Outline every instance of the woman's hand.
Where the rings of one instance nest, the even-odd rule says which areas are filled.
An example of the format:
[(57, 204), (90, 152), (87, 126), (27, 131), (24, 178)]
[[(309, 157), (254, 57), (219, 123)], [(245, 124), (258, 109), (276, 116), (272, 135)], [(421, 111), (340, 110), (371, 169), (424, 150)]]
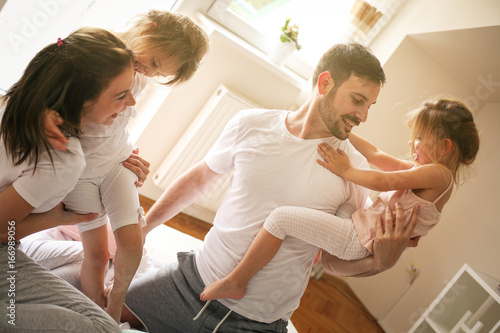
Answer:
[(135, 183), (136, 187), (141, 187), (144, 183), (150, 171), (149, 172), (150, 163), (142, 158), (138, 154), (140, 149), (135, 148), (132, 154), (128, 159), (123, 162), (124, 166), (129, 169), (137, 175), (138, 179)]
[(349, 158), (346, 153), (342, 150), (340, 148), (336, 150), (326, 143), (319, 144), (317, 149), (320, 155), (324, 160), (324, 161), (318, 159), (317, 162), (321, 165), (329, 170), (333, 173), (341, 177), (343, 173), (351, 167)]
[(44, 115), (44, 132), (47, 137), (49, 143), (54, 149), (62, 151), (67, 151), (68, 139), (64, 135), (58, 126), (63, 124), (63, 120), (57, 112), (53, 110), (46, 109)]
[[(79, 214), (67, 211), (64, 208), (64, 203), (60, 203), (48, 212), (39, 214), (46, 214), (47, 219), (51, 219), (58, 225), (75, 225), (82, 222), (88, 222), (93, 220), (98, 217), (98, 213)], [(36, 213), (31, 215), (37, 215)]]

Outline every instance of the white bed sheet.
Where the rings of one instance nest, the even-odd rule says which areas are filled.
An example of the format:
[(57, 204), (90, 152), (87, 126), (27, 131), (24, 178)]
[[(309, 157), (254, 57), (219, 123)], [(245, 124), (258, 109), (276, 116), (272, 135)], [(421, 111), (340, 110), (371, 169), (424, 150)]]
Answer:
[[(139, 277), (149, 272), (158, 270), (161, 266), (177, 261), (177, 252), (183, 252), (194, 251), (202, 245), (202, 241), (165, 225), (160, 225), (147, 235), (144, 248), (145, 249), (140, 266), (136, 273), (135, 278)], [(80, 242), (74, 242), (66, 235), (56, 229), (50, 229), (25, 237), (21, 242), (23, 251), (33, 258), (36, 262), (43, 262), (44, 266), (52, 268), (51, 266), (57, 267), (65, 262), (72, 262), (82, 260), (83, 256), (83, 251)], [(290, 321), (288, 327), (288, 333), (299, 333)], [(58, 246), (53, 240), (66, 241), (63, 246)], [(112, 276), (112, 265), (107, 276)], [(39, 251), (40, 247), (46, 247), (43, 251)], [(59, 260), (54, 260), (54, 258), (59, 258)], [(53, 263), (49, 263), (49, 258)]]

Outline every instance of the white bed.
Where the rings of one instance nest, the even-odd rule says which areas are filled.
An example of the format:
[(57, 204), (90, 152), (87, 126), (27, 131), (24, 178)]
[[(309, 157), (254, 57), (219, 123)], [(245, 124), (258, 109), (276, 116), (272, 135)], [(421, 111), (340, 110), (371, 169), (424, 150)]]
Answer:
[[(79, 265), (84, 256), (80, 242), (76, 242), (58, 229), (50, 229), (24, 238), (21, 242), (23, 250), (36, 261), (48, 268), (52, 269), (59, 275), (68, 280), (78, 280)], [(181, 252), (190, 251), (198, 249), (201, 245), (202, 241), (186, 234), (164, 225), (160, 225), (149, 234), (146, 239), (144, 255), (139, 268), (136, 274), (136, 278), (151, 271), (156, 271), (159, 267), (177, 260), (176, 253)], [(294, 333), (298, 332), (290, 321), (288, 327), (288, 332)], [(53, 240), (65, 241), (64, 246), (53, 246), (58, 244)], [(112, 267), (111, 265), (108, 277), (112, 275)]]

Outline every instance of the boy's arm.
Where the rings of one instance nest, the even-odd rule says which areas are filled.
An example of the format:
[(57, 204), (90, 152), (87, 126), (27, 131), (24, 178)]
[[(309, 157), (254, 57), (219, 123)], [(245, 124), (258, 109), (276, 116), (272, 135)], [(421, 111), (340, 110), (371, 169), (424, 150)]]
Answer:
[(409, 161), (403, 160), (395, 157), (384, 152), (379, 149), (370, 142), (363, 138), (353, 133), (350, 133), (349, 140), (352, 144), (367, 160), (370, 164), (384, 171), (392, 171), (408, 169), (412, 167), (413, 163)]
[(46, 109), (44, 115), (44, 132), (47, 137), (47, 139), (51, 146), (57, 150), (63, 151), (67, 151), (68, 140), (62, 132), (58, 126), (63, 124), (63, 120), (57, 112), (53, 110)]
[(432, 188), (443, 181), (443, 171), (441, 167), (433, 164), (424, 165), (411, 169), (388, 172), (370, 169), (361, 169), (353, 167), (350, 163), (349, 157), (341, 149), (335, 150), (327, 144), (323, 143), (318, 146), (318, 151), (325, 161), (317, 159), (318, 163), (337, 175), (347, 180), (364, 187), (377, 191), (384, 191), (410, 189), (417, 189)]

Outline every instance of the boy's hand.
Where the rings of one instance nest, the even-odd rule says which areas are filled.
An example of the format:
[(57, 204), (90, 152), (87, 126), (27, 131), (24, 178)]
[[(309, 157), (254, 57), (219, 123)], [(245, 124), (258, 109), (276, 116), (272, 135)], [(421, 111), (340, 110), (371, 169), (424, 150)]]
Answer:
[(335, 150), (329, 145), (325, 143), (321, 143), (318, 147), (318, 151), (320, 155), (324, 160), (324, 161), (318, 159), (317, 162), (321, 165), (329, 170), (333, 173), (341, 177), (343, 173), (351, 167), (349, 158), (345, 152), (339, 148), (340, 149)]
[(68, 139), (64, 135), (58, 126), (63, 124), (63, 120), (57, 112), (53, 110), (46, 109), (44, 115), (44, 132), (47, 137), (49, 143), (54, 149), (62, 151), (66, 151), (67, 149)]
[(147, 177), (150, 172), (149, 167), (150, 167), (150, 163), (138, 155), (140, 149), (135, 148), (129, 158), (123, 162), (124, 166), (129, 169), (137, 175), (138, 179), (135, 183), (136, 187), (141, 187), (144, 183)]

